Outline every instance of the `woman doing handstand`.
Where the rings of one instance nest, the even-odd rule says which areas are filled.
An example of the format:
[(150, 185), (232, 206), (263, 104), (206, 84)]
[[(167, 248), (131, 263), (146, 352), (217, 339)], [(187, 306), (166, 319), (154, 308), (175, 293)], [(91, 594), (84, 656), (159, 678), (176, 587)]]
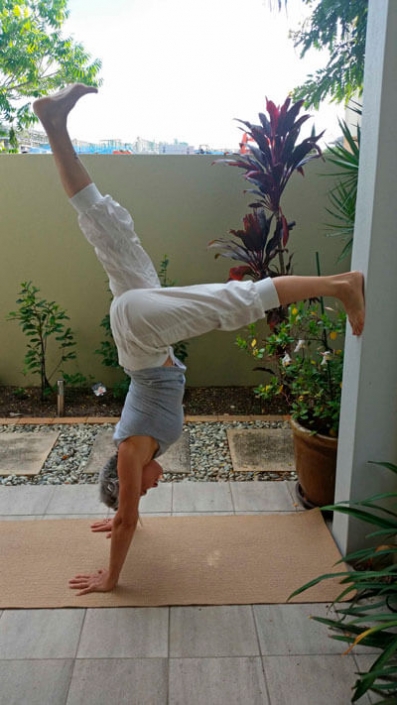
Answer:
[(110, 591), (116, 586), (137, 525), (140, 497), (157, 484), (163, 469), (156, 459), (181, 435), (183, 420), (184, 366), (175, 357), (172, 346), (176, 341), (193, 337), (214, 330), (234, 330), (264, 317), (267, 310), (301, 300), (322, 296), (335, 297), (344, 305), (354, 335), (361, 335), (364, 323), (363, 278), (358, 272), (322, 277), (282, 276), (257, 282), (248, 281), (180, 287), (162, 288), (153, 264), (141, 245), (129, 213), (109, 196), (102, 196), (74, 151), (67, 129), (67, 117), (77, 101), (85, 94), (97, 92), (96, 88), (75, 84), (54, 95), (34, 102), (34, 109), (47, 133), (63, 187), (77, 212), (79, 225), (107, 273), (113, 298), (110, 310), (111, 329), (118, 351), (119, 363), (131, 377), (131, 384), (114, 437), (117, 453), (101, 474), (100, 482), (102, 499), (117, 511), (113, 519), (95, 523), (92, 530), (111, 532), (109, 569), (98, 570), (95, 574), (77, 575), (68, 582), (81, 595), (95, 591)]

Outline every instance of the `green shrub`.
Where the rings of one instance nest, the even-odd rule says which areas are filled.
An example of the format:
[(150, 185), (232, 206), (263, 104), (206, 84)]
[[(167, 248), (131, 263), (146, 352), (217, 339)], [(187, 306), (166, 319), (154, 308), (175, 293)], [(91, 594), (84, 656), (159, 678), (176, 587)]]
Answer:
[[(351, 595), (350, 605), (336, 608), (337, 619), (314, 617), (315, 620), (325, 624), (333, 631), (338, 632), (333, 638), (349, 643), (348, 652), (357, 644), (380, 650), (368, 672), (360, 672), (354, 687), (355, 691), (351, 702), (355, 702), (370, 690), (381, 698), (374, 705), (397, 704), (397, 662), (395, 657), (397, 650), (397, 542), (397, 507), (396, 502), (397, 492), (389, 492), (376, 495), (368, 499), (353, 503), (342, 502), (321, 509), (341, 512), (376, 527), (376, 531), (369, 534), (367, 538), (376, 544), (343, 557), (339, 563), (346, 562), (352, 565), (352, 569), (338, 573), (322, 575), (295, 591), (289, 599), (297, 595), (321, 581), (338, 577), (344, 587), (335, 602), (340, 603)], [(397, 466), (390, 463), (375, 463), (380, 466), (388, 469), (397, 475)], [(367, 598), (375, 598), (371, 602)]]
[[(73, 374), (68, 374), (60, 367), (66, 362), (76, 359), (75, 343), (73, 331), (66, 324), (70, 317), (54, 301), (50, 302), (38, 296), (40, 290), (29, 281), (22, 282), (19, 297), (16, 301), (19, 307), (17, 311), (11, 311), (6, 320), (17, 321), (28, 339), (27, 350), (24, 360), (24, 374), (30, 373), (40, 375), (42, 400), (53, 388), (50, 381), (58, 370), (66, 381), (71, 384), (80, 384), (87, 379), (79, 373)], [(48, 358), (49, 344), (52, 340), (53, 344), (51, 348), (58, 347), (58, 358), (54, 368), (49, 373), (48, 368)]]

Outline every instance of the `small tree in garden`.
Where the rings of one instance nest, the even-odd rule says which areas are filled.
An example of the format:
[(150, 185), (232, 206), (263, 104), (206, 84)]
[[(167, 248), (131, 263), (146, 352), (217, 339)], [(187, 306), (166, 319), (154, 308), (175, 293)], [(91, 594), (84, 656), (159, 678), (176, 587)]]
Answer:
[(253, 124), (247, 121), (237, 120), (245, 126), (241, 128), (248, 137), (246, 144), (247, 154), (235, 154), (233, 159), (221, 159), (216, 162), (240, 168), (245, 171), (244, 178), (253, 186), (245, 190), (255, 198), (248, 206), (253, 210), (243, 218), (243, 229), (229, 230), (233, 238), (220, 238), (210, 242), (208, 247), (220, 250), (215, 257), (223, 256), (242, 263), (242, 265), (230, 268), (229, 279), (242, 279), (247, 276), (257, 280), (291, 273), (291, 256), (287, 248), (291, 231), (295, 224), (295, 221), (288, 221), (281, 204), (282, 196), (294, 171), (304, 175), (303, 167), (311, 160), (322, 156), (318, 142), (323, 134), (311, 136), (298, 142), (301, 126), (311, 117), (306, 114), (298, 117), (304, 102), (299, 101), (291, 105), (291, 99), (287, 98), (282, 106), (278, 107), (270, 100), (266, 101), (266, 113), (259, 113), (260, 124)]
[[(24, 373), (29, 372), (40, 375), (41, 385), (41, 397), (43, 401), (47, 392), (52, 390), (50, 380), (63, 363), (76, 358), (74, 335), (70, 327), (66, 326), (65, 321), (69, 320), (69, 316), (54, 301), (50, 302), (38, 297), (39, 289), (30, 282), (22, 282), (19, 297), (16, 302), (19, 306), (17, 311), (10, 312), (7, 319), (17, 321), (28, 339), (27, 350), (24, 360), (25, 366)], [(48, 345), (52, 339), (58, 347), (59, 357), (54, 369), (49, 373), (48, 368)], [(63, 373), (63, 377), (72, 383), (81, 383), (85, 378), (79, 374), (72, 376)]]
[(84, 48), (82, 44), (69, 37), (63, 35), (63, 27), (69, 15), (68, 0), (0, 0), (0, 121), (7, 130), (11, 146), (15, 150), (17, 146), (17, 132), (37, 121), (30, 107), (31, 100), (47, 94), (55, 89), (77, 81), (92, 85), (99, 85), (100, 60), (91, 58)]
[[(307, 107), (312, 106), (317, 107), (327, 98), (336, 103), (346, 103), (355, 96), (361, 96), (363, 90), (365, 48), (368, 11), (368, 0), (301, 0), (301, 4), (307, 5), (312, 11), (298, 29), (289, 33), (295, 47), (300, 50), (299, 58), (303, 58), (309, 50), (323, 51), (327, 59), (327, 64), (307, 77), (304, 83), (293, 90), (293, 97), (297, 99), (303, 98)], [(280, 9), (297, 3), (286, 0), (267, 0), (271, 9)]]

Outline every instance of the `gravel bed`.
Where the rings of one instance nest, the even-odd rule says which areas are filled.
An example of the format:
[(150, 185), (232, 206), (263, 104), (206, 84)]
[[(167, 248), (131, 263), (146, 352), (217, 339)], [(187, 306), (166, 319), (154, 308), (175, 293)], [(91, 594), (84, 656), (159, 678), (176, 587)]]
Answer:
[[(163, 482), (178, 482), (186, 479), (194, 482), (257, 481), (273, 481), (296, 480), (296, 473), (292, 471), (280, 473), (261, 471), (237, 473), (233, 472), (226, 432), (229, 428), (237, 429), (270, 428), (282, 427), (286, 425), (284, 421), (276, 422), (259, 421), (249, 422), (232, 421), (228, 422), (207, 422), (189, 423), (185, 426), (190, 430), (190, 447), (191, 471), (186, 473), (164, 473)], [(0, 432), (33, 433), (58, 430), (59, 436), (39, 474), (34, 476), (20, 476), (12, 475), (0, 477), (0, 485), (31, 485), (96, 484), (98, 480), (98, 473), (85, 473), (84, 468), (89, 457), (94, 439), (100, 431), (112, 428), (113, 424), (39, 425), (0, 425)]]

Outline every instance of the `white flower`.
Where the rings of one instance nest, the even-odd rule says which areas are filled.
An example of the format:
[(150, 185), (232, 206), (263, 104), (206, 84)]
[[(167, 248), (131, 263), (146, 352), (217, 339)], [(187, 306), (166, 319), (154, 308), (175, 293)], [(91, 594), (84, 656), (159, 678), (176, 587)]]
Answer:
[(326, 365), (328, 360), (331, 356), (332, 355), (331, 351), (320, 352), (323, 358), (321, 362), (322, 367), (323, 366)]
[(285, 367), (289, 365), (292, 361), (292, 360), (289, 354), (287, 352), (281, 360), (281, 363), (283, 367)]
[(295, 353), (298, 353), (301, 349), (305, 347), (305, 340), (301, 339), (299, 339), (297, 344), (294, 350)]

